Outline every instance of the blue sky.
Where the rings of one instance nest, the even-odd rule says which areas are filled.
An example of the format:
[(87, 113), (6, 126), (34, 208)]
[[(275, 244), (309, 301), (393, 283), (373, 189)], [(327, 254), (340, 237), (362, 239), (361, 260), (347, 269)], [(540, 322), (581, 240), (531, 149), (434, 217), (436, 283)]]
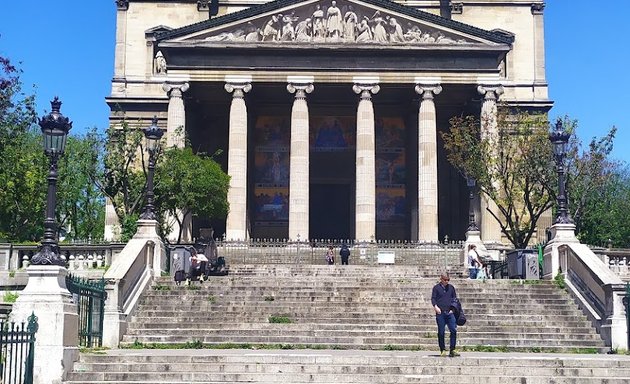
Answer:
[[(62, 113), (74, 120), (73, 131), (82, 132), (88, 127), (95, 126), (104, 130), (108, 123), (108, 109), (104, 101), (110, 90), (110, 83), (113, 72), (116, 9), (114, 0), (68, 0), (60, 1), (40, 0), (26, 1), (3, 1), (2, 8), (4, 16), (0, 25), (0, 54), (9, 58), (23, 69), (22, 79), (27, 91), (34, 85), (40, 114), (51, 108), (48, 103), (56, 94), (63, 100)], [(578, 136), (584, 141), (604, 135), (613, 124), (619, 128), (613, 153), (616, 158), (630, 162), (630, 80), (630, 23), (627, 18), (630, 13), (630, 0), (598, 3), (590, 0), (549, 0), (545, 10), (547, 75), (551, 99), (556, 101), (550, 117), (567, 115), (579, 121)]]

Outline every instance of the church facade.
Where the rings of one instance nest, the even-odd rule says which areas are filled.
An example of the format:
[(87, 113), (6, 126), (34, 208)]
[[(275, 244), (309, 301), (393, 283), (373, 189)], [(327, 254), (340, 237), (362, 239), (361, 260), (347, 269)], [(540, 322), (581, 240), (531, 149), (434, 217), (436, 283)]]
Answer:
[[(383, 0), (283, 0), (267, 1), (117, 0), (117, 21), (115, 67), (111, 95), (107, 98), (113, 127), (125, 120), (144, 128), (155, 114), (169, 145), (184, 146), (187, 140), (195, 151), (212, 154), (231, 177), (229, 195), (230, 211), (226, 220), (199, 218), (189, 224), (192, 234), (210, 225), (227, 239), (272, 238), (298, 240), (329, 238), (345, 239), (433, 241), (464, 238), (468, 222), (469, 197), (465, 179), (448, 163), (439, 132), (449, 130), (449, 118), (462, 115), (493, 116), (498, 101), (536, 111), (547, 111), (553, 103), (548, 99), (544, 50), (544, 0), (397, 1)], [(501, 241), (500, 228), (485, 208), (492, 203), (475, 199), (475, 210), (483, 241)], [(494, 130), (493, 119), (482, 119), (482, 132)], [(112, 235), (113, 216), (108, 214), (107, 237)]]

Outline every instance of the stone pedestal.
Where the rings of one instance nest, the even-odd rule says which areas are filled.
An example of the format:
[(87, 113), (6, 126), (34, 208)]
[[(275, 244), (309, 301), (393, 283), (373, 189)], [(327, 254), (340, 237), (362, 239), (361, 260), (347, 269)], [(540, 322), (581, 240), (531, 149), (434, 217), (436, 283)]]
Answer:
[(545, 245), (543, 260), (543, 279), (551, 279), (555, 278), (559, 271), (560, 265), (558, 247), (564, 244), (571, 243), (579, 243), (579, 241), (575, 235), (575, 224), (555, 224), (550, 228), (551, 234), (551, 240)]
[(26, 269), (29, 276), (28, 283), (13, 306), (11, 321), (27, 323), (29, 316), (33, 313), (37, 316), (39, 328), (36, 334), (34, 368), (33, 374), (34, 378), (33, 384), (60, 384), (65, 377), (65, 373), (71, 370), (74, 362), (78, 359), (78, 309), (66, 287), (65, 279), (68, 272), (66, 268), (57, 266), (31, 266)]
[(465, 267), (467, 264), (467, 257), (468, 249), (471, 244), (475, 245), (479, 255), (488, 255), (489, 253), (483, 242), (481, 238), (481, 234), (479, 230), (470, 230), (466, 232), (466, 238), (463, 250), (461, 256), (460, 260)]

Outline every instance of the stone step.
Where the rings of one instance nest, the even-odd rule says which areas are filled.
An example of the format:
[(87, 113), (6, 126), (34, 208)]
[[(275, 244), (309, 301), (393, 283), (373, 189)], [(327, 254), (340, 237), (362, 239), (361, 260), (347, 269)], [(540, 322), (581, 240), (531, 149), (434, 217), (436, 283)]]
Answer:
[(464, 353), (458, 358), (439, 358), (434, 352), (366, 351), (362, 350), (334, 351), (174, 350), (137, 351), (131, 350), (112, 350), (101, 355), (83, 354), (65, 384), (92, 383), (220, 383), (237, 382), (270, 383), (424, 383), (566, 383), (586, 384), (597, 383), (627, 383), (630, 376), (630, 356), (493, 353)]

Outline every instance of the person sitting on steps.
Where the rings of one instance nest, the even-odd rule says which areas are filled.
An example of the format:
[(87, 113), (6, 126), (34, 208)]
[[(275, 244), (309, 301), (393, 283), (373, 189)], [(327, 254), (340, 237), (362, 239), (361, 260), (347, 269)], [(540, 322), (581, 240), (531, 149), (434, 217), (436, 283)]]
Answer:
[(202, 284), (204, 280), (204, 277), (208, 262), (208, 260), (203, 253), (198, 253), (195, 247), (192, 247), (191, 251), (190, 262), (190, 267), (188, 276), (185, 284), (189, 285), (191, 281), (198, 279)]

